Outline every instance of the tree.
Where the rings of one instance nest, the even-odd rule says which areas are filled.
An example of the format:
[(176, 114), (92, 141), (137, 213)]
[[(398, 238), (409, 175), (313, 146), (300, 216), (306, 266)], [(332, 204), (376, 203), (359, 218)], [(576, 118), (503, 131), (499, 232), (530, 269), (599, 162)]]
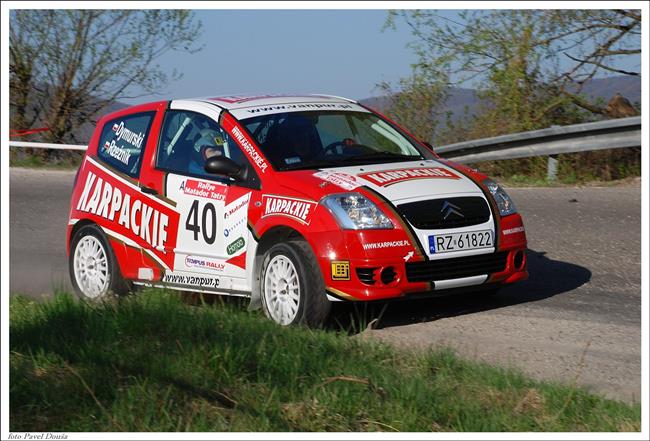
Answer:
[[(591, 100), (581, 94), (584, 85), (598, 73), (612, 73), (637, 76), (638, 72), (619, 67), (625, 59), (640, 60), (640, 12), (627, 10), (522, 10), (464, 11), (452, 18), (435, 11), (408, 10), (391, 12), (384, 27), (394, 27), (403, 21), (409, 26), (416, 40), (411, 45), (418, 57), (411, 76), (401, 80), (401, 84), (427, 83), (427, 91), (432, 87), (470, 86), (476, 88), (483, 107), (471, 122), (461, 121), (462, 131), (469, 136), (473, 133), (482, 137), (535, 129), (556, 124), (568, 124), (580, 122), (589, 114), (608, 115), (606, 103)], [(393, 105), (387, 112), (400, 121), (403, 110)], [(460, 131), (456, 122), (446, 133), (455, 137)], [(436, 141), (442, 141), (443, 135), (438, 134)]]
[(194, 44), (203, 27), (190, 11), (175, 10), (13, 10), (10, 17), (10, 97), (12, 129), (25, 130), (41, 124), (51, 129), (43, 136), (49, 142), (75, 141), (72, 132), (82, 124), (91, 120), (108, 105), (117, 100), (159, 92), (171, 80), (178, 80), (181, 75), (174, 70), (170, 73), (155, 62), (161, 55), (171, 50), (194, 52), (201, 49)]
[(437, 126), (442, 107), (446, 98), (446, 88), (439, 82), (435, 81), (431, 82), (423, 75), (415, 74), (409, 77), (400, 79), (398, 91), (388, 82), (383, 82), (377, 86), (389, 100), (388, 111), (399, 124), (412, 130), (412, 133), (421, 139), (430, 142), (433, 138), (434, 133)]

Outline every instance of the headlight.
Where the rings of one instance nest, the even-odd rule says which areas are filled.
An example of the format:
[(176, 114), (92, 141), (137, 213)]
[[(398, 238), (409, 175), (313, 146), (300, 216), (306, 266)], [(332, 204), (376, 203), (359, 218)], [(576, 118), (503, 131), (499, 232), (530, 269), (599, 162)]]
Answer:
[(490, 179), (485, 179), (483, 182), (486, 186), (490, 192), (498, 207), (501, 216), (505, 216), (513, 214), (517, 212), (513, 201), (507, 193), (497, 183)]
[(347, 193), (328, 196), (322, 200), (322, 204), (330, 210), (342, 228), (355, 230), (364, 229), (389, 229), (394, 227), (389, 218), (371, 201), (359, 193)]

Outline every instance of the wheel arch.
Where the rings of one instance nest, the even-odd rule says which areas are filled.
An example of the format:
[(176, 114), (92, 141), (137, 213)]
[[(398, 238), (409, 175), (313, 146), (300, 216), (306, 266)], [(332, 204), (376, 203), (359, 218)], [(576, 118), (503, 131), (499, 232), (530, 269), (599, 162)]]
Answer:
[(69, 246), (73, 239), (76, 233), (83, 227), (87, 225), (94, 225), (99, 226), (97, 223), (89, 219), (82, 219), (73, 224), (72, 226), (68, 240), (68, 246)]
[(261, 309), (260, 284), (260, 268), (262, 264), (264, 255), (275, 243), (284, 242), (292, 240), (300, 240), (309, 243), (303, 234), (291, 227), (284, 225), (278, 225), (270, 228), (262, 234), (258, 242), (253, 263), (252, 286), (249, 310)]
[(83, 227), (89, 225), (98, 225), (97, 223), (89, 219), (81, 219), (69, 226), (66, 246), (67, 254), (70, 255), (71, 251), (71, 245), (74, 238), (78, 231)]
[[(129, 253), (131, 252), (123, 242), (114, 239), (111, 235), (107, 233), (104, 227), (98, 223), (90, 219), (81, 219), (73, 225), (70, 231), (67, 243), (68, 257), (72, 251), (71, 246), (75, 236), (83, 227), (90, 226), (95, 226), (101, 232), (115, 259), (120, 272), (122, 276), (128, 279), (134, 279), (137, 273), (136, 270), (130, 271), (127, 265), (126, 267), (124, 263), (129, 261)], [(137, 255), (141, 256), (141, 252), (138, 248)]]
[(114, 244), (109, 236), (101, 225), (89, 219), (81, 219), (73, 225), (71, 225), (68, 243), (68, 267), (71, 280), (77, 294), (81, 294), (76, 283), (72, 261), (73, 257), (73, 253), (72, 246), (76, 236), (84, 227), (92, 227), (95, 233), (104, 244), (106, 248), (107, 260), (108, 258), (111, 277), (109, 289), (119, 295), (124, 295), (131, 289), (131, 285), (124, 279), (119, 258), (125, 251), (124, 244), (121, 245), (122, 248), (116, 249)]

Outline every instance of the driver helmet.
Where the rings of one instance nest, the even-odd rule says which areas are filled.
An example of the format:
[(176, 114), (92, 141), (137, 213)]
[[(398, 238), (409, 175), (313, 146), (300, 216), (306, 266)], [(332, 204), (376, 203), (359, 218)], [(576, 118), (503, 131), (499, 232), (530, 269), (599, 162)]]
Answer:
[(224, 148), (225, 140), (223, 135), (220, 131), (209, 128), (204, 128), (199, 131), (200, 136), (194, 144), (194, 151), (196, 155), (204, 160), (208, 159), (207, 152), (209, 148), (217, 151), (219, 155), (224, 155)]

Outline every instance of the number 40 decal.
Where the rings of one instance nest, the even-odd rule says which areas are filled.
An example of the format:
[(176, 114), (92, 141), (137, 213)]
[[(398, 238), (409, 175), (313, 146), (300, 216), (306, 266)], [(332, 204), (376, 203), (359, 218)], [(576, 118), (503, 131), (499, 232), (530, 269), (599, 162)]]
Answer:
[(199, 241), (199, 234), (202, 233), (203, 239), (207, 244), (213, 244), (216, 238), (217, 226), (217, 219), (215, 206), (212, 203), (208, 202), (203, 206), (201, 213), (201, 222), (199, 226), (199, 201), (195, 200), (192, 204), (187, 217), (185, 226), (187, 230), (193, 232), (195, 241)]

